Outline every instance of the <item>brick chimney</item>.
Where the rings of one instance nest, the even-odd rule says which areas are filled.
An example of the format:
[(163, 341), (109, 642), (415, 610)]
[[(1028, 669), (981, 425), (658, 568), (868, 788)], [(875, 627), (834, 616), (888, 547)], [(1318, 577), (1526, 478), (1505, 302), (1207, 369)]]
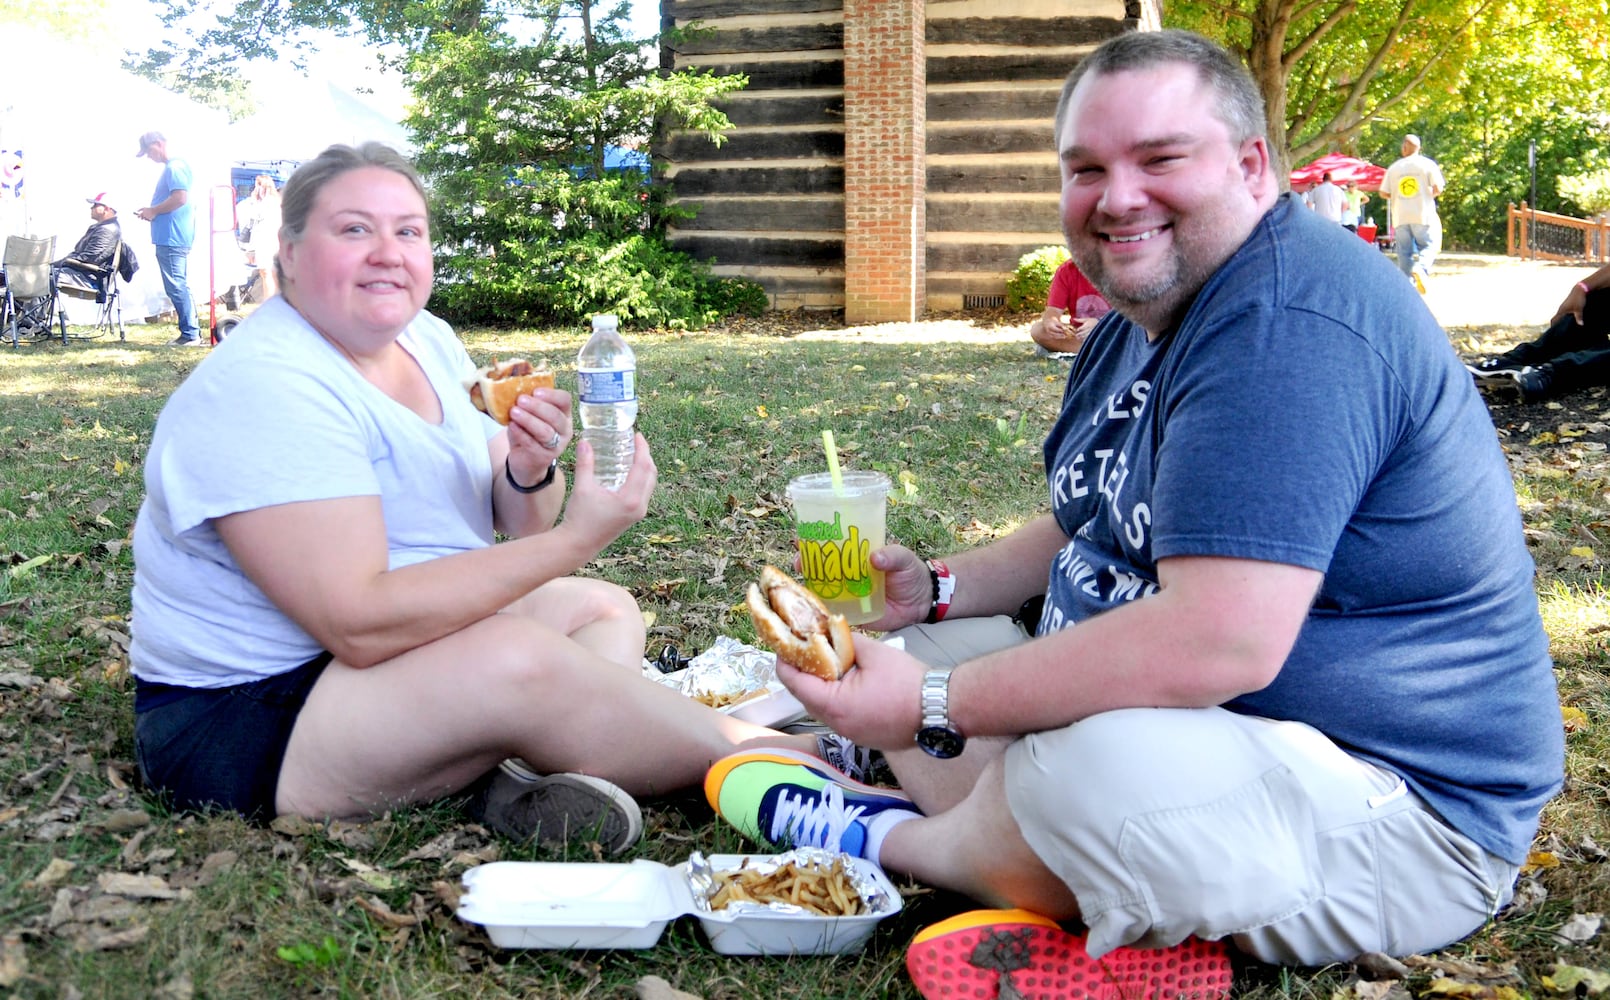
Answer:
[(925, 0), (844, 0), (845, 186), (845, 303), (847, 323), (917, 321), (925, 310), (926, 185), (925, 138)]

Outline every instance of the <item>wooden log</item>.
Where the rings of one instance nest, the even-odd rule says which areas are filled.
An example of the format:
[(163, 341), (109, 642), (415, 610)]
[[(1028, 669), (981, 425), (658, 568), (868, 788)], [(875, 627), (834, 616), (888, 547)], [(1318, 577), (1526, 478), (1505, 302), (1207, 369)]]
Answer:
[(1031, 47), (1097, 44), (1121, 32), (1123, 21), (1114, 18), (1069, 16), (1052, 18), (1008, 17), (980, 18), (976, 17), (938, 18), (930, 16), (925, 25), (926, 44), (1011, 45)]
[(844, 28), (842, 23), (824, 23), (808, 25), (788, 25), (766, 28), (746, 28), (726, 30), (706, 30), (693, 33), (692, 37), (672, 41), (666, 46), (680, 55), (703, 55), (721, 53), (793, 52), (823, 50), (842, 50), (844, 42)]
[(842, 0), (662, 0), (662, 11), (668, 8), (670, 16), (678, 23), (699, 19), (713, 19), (744, 15), (785, 14), (842, 10)]
[[(930, 163), (927, 171), (926, 188), (929, 193), (990, 193), (1009, 194), (1039, 192), (1058, 192), (1060, 188), (1060, 176), (1057, 161), (1047, 152), (1043, 163), (1010, 163), (984, 166)], [(678, 177), (675, 183), (680, 191), (682, 178)]]
[(737, 127), (825, 124), (842, 125), (844, 120), (844, 99), (841, 92), (803, 96), (795, 96), (784, 94), (728, 97), (715, 103)]
[(676, 225), (679, 231), (730, 230), (841, 232), (845, 229), (845, 210), (843, 197), (799, 198), (779, 194), (772, 197), (678, 199), (678, 207), (693, 209), (696, 213), (692, 219), (679, 221)]
[(1061, 82), (1080, 60), (1078, 56), (1065, 53), (1040, 54), (1028, 52), (997, 55), (931, 56), (927, 59), (927, 83), (931, 86), (936, 84), (988, 82), (1002, 80), (1024, 81), (1037, 80)]
[(841, 165), (827, 165), (816, 167), (776, 167), (758, 168), (739, 166), (722, 168), (686, 168), (677, 172), (671, 182), (677, 195), (686, 198), (713, 195), (762, 195), (784, 192), (800, 194), (842, 193), (844, 186), (844, 171)]
[(1059, 84), (1030, 89), (1013, 88), (988, 91), (929, 91), (926, 102), (926, 115), (929, 126), (956, 121), (1000, 120), (1023, 119), (1052, 121), (1060, 93)]
[(929, 155), (964, 155), (1044, 152), (1054, 149), (1053, 126), (1048, 119), (1043, 125), (991, 125), (985, 122), (976, 128), (952, 125), (930, 128), (927, 133), (925, 149)]
[(745, 62), (736, 57), (716, 63), (689, 64), (686, 60), (679, 62), (679, 68), (706, 71), (718, 76), (742, 73), (748, 77), (748, 89), (752, 91), (798, 89), (839, 88), (843, 86), (843, 60), (783, 60), (760, 62)]
[(1064, 241), (1060, 233), (1047, 233), (1044, 239), (1022, 242), (992, 243), (929, 243), (926, 253), (926, 266), (928, 271), (987, 272), (1012, 272), (1021, 256), (1045, 246), (1062, 245)]
[(1005, 200), (962, 199), (928, 199), (926, 205), (927, 228), (930, 233), (947, 232), (1033, 232), (1057, 226), (1059, 222), (1058, 198), (1053, 196)]
[(808, 159), (843, 158), (845, 141), (842, 131), (777, 132), (738, 132), (729, 134), (728, 140), (718, 148), (702, 135), (686, 134), (672, 136), (664, 146), (664, 157), (672, 162), (708, 161), (721, 162), (756, 159)]
[(842, 239), (794, 237), (717, 237), (672, 230), (667, 238), (671, 245), (701, 260), (718, 263), (764, 267), (775, 266), (842, 268), (844, 256)]

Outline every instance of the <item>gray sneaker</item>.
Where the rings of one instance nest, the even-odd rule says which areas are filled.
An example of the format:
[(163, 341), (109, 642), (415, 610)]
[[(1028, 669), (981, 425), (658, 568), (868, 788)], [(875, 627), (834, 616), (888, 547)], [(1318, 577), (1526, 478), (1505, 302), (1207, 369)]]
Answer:
[(496, 832), (521, 842), (535, 838), (541, 845), (553, 847), (575, 842), (596, 841), (609, 856), (623, 852), (641, 837), (643, 827), (641, 811), (631, 796), (605, 779), (574, 773), (540, 775), (519, 760), (512, 758), (503, 762), (491, 777), (480, 800), (471, 808), (479, 821)]

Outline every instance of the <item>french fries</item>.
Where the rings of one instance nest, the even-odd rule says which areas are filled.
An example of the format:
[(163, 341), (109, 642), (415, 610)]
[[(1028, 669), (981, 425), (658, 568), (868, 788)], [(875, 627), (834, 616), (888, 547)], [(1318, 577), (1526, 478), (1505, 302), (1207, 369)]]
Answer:
[(746, 867), (733, 871), (714, 872), (717, 890), (710, 898), (711, 909), (718, 911), (735, 902), (773, 903), (789, 903), (821, 916), (855, 916), (866, 912), (866, 905), (852, 883), (841, 858), (835, 858), (831, 864), (786, 862), (769, 873)]
[(766, 688), (762, 687), (743, 692), (733, 693), (702, 692), (691, 695), (695, 700), (715, 709), (719, 709), (732, 706), (761, 696), (766, 693)]

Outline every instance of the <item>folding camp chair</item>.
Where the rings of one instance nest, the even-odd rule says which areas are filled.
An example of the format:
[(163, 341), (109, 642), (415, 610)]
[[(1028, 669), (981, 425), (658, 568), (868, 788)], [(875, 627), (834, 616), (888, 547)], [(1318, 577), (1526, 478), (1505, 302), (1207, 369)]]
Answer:
[[(115, 327), (120, 340), (127, 340), (121, 316), (121, 285), (118, 272), (123, 269), (127, 245), (119, 239), (107, 267), (100, 268), (82, 261), (75, 261), (58, 269), (56, 285), (60, 295), (96, 301), (98, 307), (96, 324), (89, 334), (73, 334), (70, 339), (92, 339), (109, 335)], [(69, 338), (63, 319), (64, 341)]]
[(51, 265), (55, 238), (8, 236), (0, 263), (0, 275), (4, 280), (4, 297), (0, 304), (0, 332), (9, 338), (14, 349), (24, 334), (37, 341), (51, 338), (51, 323), (60, 321), (62, 342), (66, 342), (65, 317), (61, 316)]

